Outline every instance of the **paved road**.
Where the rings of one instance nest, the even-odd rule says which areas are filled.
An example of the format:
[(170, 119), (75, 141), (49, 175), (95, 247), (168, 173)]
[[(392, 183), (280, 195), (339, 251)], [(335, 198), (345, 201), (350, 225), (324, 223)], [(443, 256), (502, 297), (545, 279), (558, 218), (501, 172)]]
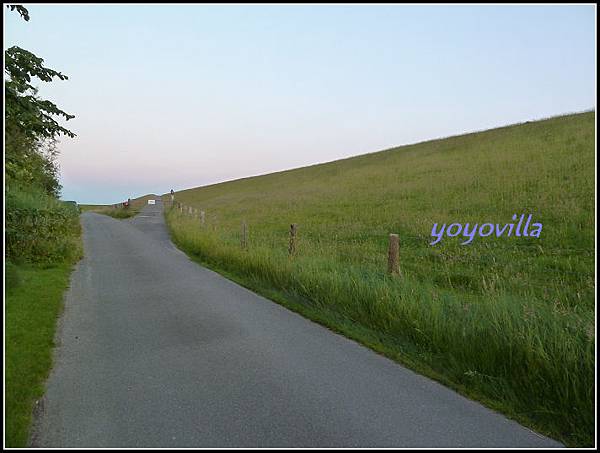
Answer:
[(561, 446), (458, 394), (233, 283), (191, 261), (170, 243), (159, 205), (146, 207), (135, 219), (122, 221), (92, 213), (83, 214), (85, 257), (75, 269), (59, 329), (55, 362), (38, 415), (31, 445), (49, 447), (249, 447), (419, 446), (488, 447), (495, 446), (550, 447)]

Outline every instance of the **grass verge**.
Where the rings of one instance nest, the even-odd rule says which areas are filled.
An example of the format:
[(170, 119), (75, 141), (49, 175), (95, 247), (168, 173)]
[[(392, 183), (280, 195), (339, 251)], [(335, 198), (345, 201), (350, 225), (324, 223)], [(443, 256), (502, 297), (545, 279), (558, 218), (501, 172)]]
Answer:
[(5, 340), (6, 344), (5, 369), (5, 434), (7, 447), (26, 447), (32, 418), (32, 411), (35, 401), (44, 395), (44, 381), (48, 376), (52, 363), (52, 354), (56, 325), (62, 306), (64, 293), (68, 286), (70, 276), (73, 266), (72, 262), (46, 266), (28, 264), (13, 266), (12, 273), (18, 275), (18, 283), (7, 291), (5, 302)]
[(110, 216), (114, 218), (121, 219), (131, 218), (139, 213), (141, 208), (134, 208), (133, 206), (128, 208), (115, 208), (110, 206), (100, 205), (80, 205), (81, 211), (84, 212), (94, 212), (96, 213)]
[[(576, 319), (565, 322), (542, 312), (548, 332), (544, 334), (542, 325), (535, 326), (506, 299), (501, 306), (475, 307), (465, 321), (461, 320), (464, 305), (447, 293), (432, 297), (437, 291), (433, 288), (423, 288), (420, 283), (403, 281), (404, 290), (396, 296), (411, 305), (404, 313), (398, 312), (396, 327), (388, 315), (381, 318), (381, 312), (389, 310), (390, 299), (381, 296), (390, 289), (367, 284), (360, 288), (356, 286), (358, 276), (338, 276), (320, 281), (320, 295), (314, 295), (317, 271), (304, 269), (311, 264), (299, 260), (291, 265), (282, 260), (259, 270), (265, 263), (262, 259), (242, 265), (231, 253), (216, 252), (214, 248), (201, 248), (170, 228), (173, 242), (192, 259), (245, 287), (370, 348), (375, 351), (447, 386), (543, 434), (556, 439), (571, 447), (593, 445), (593, 339), (577, 333), (574, 342), (570, 335), (581, 330)], [(557, 337), (551, 349), (536, 342), (552, 336)], [(547, 384), (548, 379), (558, 379), (565, 387), (558, 389)], [(453, 312), (437, 305), (440, 300), (460, 309)], [(557, 402), (556, 390), (565, 392), (562, 401)], [(557, 404), (569, 404), (569, 410), (557, 410)], [(351, 293), (356, 292), (365, 296), (358, 301)], [(333, 297), (345, 302), (332, 304)], [(253, 260), (247, 253), (243, 260)]]

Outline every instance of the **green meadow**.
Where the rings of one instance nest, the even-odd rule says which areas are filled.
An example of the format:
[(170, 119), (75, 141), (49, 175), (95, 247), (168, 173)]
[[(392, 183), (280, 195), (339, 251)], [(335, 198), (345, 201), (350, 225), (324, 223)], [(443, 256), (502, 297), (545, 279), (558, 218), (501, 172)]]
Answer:
[[(352, 338), (539, 431), (573, 446), (592, 446), (594, 437), (595, 300), (594, 247), (595, 112), (585, 112), (410, 145), (318, 165), (176, 192), (176, 201), (205, 211), (205, 223), (176, 209), (167, 210), (166, 217), (174, 241), (194, 259), (294, 310)], [(532, 214), (532, 221), (544, 224), (540, 237), (475, 237), (472, 243), (462, 246), (463, 237), (447, 238), (432, 247), (431, 229), (434, 223), (509, 224), (514, 214)], [(386, 274), (389, 233), (400, 235), (400, 276)], [(289, 229), (292, 223), (299, 225), (295, 256), (288, 256)], [(243, 222), (248, 228), (248, 248), (240, 246)]]

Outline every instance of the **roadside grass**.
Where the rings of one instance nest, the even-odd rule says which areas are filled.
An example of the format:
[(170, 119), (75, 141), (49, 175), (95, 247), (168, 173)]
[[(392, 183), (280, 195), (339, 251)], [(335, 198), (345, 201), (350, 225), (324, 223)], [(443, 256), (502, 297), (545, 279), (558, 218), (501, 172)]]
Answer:
[(52, 364), (52, 354), (57, 319), (62, 307), (64, 291), (67, 289), (73, 262), (45, 266), (26, 264), (14, 266), (12, 272), (18, 274), (19, 283), (11, 285), (7, 290), (5, 301), (5, 439), (6, 447), (26, 447), (32, 418), (33, 405), (44, 393), (44, 384)]
[[(206, 224), (172, 209), (165, 214), (174, 242), (198, 261), (271, 298), (362, 343), (571, 446), (593, 446), (594, 435), (595, 306), (594, 301), (594, 164), (595, 112), (586, 112), (411, 145), (324, 164), (177, 192), (176, 201), (206, 211)], [(544, 226), (540, 239), (523, 237), (477, 238), (468, 246), (459, 245), (461, 238), (446, 238), (434, 247), (429, 245), (433, 223), (510, 223), (514, 214), (529, 214)], [(401, 278), (385, 274), (387, 236), (392, 232), (400, 235)], [(297, 255), (292, 259), (286, 256), (289, 224), (298, 223)], [(249, 249), (240, 249), (241, 222), (249, 224)]]
[(82, 204), (78, 204), (78, 206), (80, 210), (80, 212), (87, 212), (89, 211), (94, 212), (109, 207), (106, 205), (100, 205)]
[(115, 208), (111, 206), (105, 205), (80, 205), (81, 212), (93, 212), (110, 216), (114, 218), (120, 219), (124, 219), (132, 217), (138, 214), (140, 210), (132, 207), (128, 207), (124, 208), (123, 207)]

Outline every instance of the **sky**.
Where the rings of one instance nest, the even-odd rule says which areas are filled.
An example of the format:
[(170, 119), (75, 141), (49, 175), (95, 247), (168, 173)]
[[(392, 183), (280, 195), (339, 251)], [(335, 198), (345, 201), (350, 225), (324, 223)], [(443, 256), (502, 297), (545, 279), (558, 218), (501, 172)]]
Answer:
[(76, 118), (62, 124), (77, 134), (76, 139), (61, 138), (59, 148), (63, 199), (93, 204), (113, 203), (149, 193), (161, 193), (339, 159), (410, 143), (595, 108), (596, 91), (595, 7), (590, 5), (502, 6), (304, 5), (44, 5), (27, 5), (31, 19), (25, 23), (17, 13), (4, 9), (4, 48), (16, 45), (43, 57), (45, 65), (69, 76), (68, 81), (38, 82), (40, 96), (51, 100)]

